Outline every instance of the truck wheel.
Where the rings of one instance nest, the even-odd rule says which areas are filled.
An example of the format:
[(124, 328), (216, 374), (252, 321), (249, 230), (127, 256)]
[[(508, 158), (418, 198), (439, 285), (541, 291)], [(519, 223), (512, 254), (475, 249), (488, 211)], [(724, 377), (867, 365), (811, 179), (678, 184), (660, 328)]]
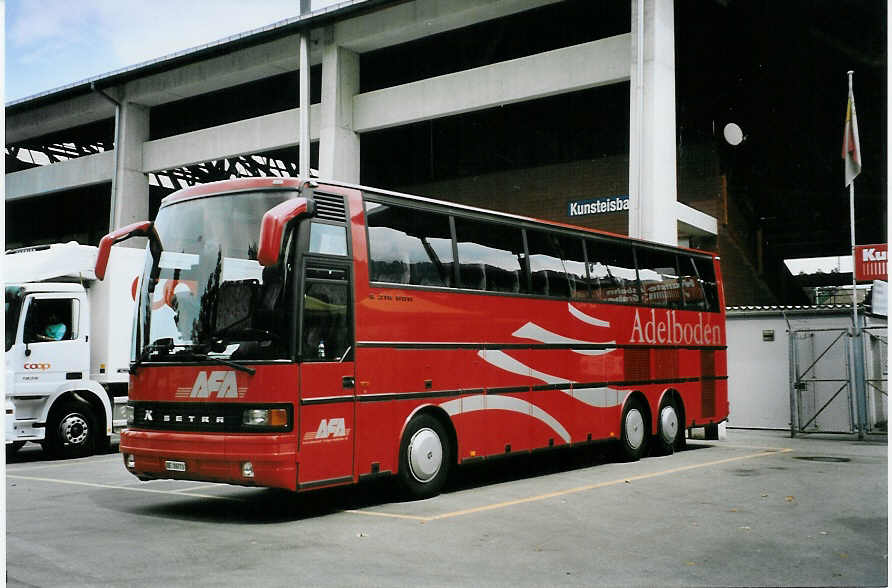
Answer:
[(51, 410), (47, 425), (47, 449), (49, 453), (58, 458), (69, 458), (89, 456), (93, 453), (95, 438), (95, 419), (89, 405), (83, 402), (75, 400), (67, 400)]
[(446, 481), (451, 463), (451, 451), (448, 434), (439, 420), (428, 414), (422, 414), (412, 419), (407, 428), (400, 447), (399, 478), (404, 488), (410, 497), (417, 499), (432, 497), (439, 493)]

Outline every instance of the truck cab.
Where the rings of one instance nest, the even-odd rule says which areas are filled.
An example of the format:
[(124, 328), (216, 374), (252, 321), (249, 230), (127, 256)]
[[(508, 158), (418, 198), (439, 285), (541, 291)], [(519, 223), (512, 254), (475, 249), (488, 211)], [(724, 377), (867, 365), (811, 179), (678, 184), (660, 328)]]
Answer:
[(6, 253), (5, 307), (6, 319), (5, 345), (6, 359), (6, 447), (8, 456), (28, 442), (40, 443), (54, 457), (74, 457), (88, 455), (107, 446), (111, 435), (127, 423), (122, 412), (127, 399), (127, 385), (133, 302), (128, 286), (139, 272), (144, 254), (141, 250), (116, 248), (113, 263), (116, 280), (101, 284), (90, 273), (90, 264), (95, 260), (96, 248), (71, 243), (15, 251)]

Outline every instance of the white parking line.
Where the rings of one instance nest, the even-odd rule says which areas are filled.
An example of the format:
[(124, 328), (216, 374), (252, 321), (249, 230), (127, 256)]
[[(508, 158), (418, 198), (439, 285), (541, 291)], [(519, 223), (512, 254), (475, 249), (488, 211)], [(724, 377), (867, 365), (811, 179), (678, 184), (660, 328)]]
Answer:
[(6, 463), (7, 472), (13, 472), (23, 470), (31, 471), (41, 469), (60, 468), (64, 467), (81, 466), (88, 463), (104, 463), (114, 461), (122, 461), (121, 454), (112, 454), (104, 456), (93, 456), (86, 458), (78, 459), (74, 459), (38, 465), (34, 465), (34, 462), (10, 463)]
[(6, 478), (52, 483), (82, 486), (98, 488), (150, 493), (205, 498), (243, 502), (244, 499), (225, 496), (195, 493), (186, 489), (182, 491), (170, 490), (162, 490), (140, 487), (134, 487), (111, 485), (43, 477), (27, 476), (15, 474), (7, 474)]
[(172, 492), (180, 494), (191, 492), (198, 490), (202, 490), (212, 488), (216, 488), (224, 486), (228, 486), (227, 484), (217, 483), (211, 483), (209, 484), (204, 484), (197, 486), (182, 489), (178, 490), (173, 490)]
[(426, 517), (405, 515), (396, 513), (389, 513), (378, 511), (352, 510), (344, 511), (352, 514), (418, 520), (424, 522), (429, 522), (492, 510), (500, 509), (520, 504), (529, 503), (610, 486), (622, 484), (695, 469), (703, 468), (743, 460), (791, 452), (790, 448), (766, 448), (758, 453), (750, 454), (683, 466), (655, 472), (644, 474), (567, 489), (534, 496), (469, 508)]

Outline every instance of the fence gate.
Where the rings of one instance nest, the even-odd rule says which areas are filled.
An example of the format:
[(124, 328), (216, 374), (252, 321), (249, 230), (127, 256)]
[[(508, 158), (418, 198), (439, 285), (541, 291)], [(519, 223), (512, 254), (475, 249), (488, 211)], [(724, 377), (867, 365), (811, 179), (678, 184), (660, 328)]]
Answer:
[(856, 428), (854, 394), (851, 385), (850, 336), (847, 328), (803, 329), (790, 331), (791, 421), (791, 434), (824, 432), (829, 433), (854, 433)]

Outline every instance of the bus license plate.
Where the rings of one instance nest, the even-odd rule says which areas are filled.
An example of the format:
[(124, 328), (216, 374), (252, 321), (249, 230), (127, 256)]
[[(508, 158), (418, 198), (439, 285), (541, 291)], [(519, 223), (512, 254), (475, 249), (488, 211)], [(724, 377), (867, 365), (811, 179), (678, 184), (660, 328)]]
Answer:
[(186, 472), (186, 462), (182, 461), (165, 460), (165, 469), (170, 471)]

